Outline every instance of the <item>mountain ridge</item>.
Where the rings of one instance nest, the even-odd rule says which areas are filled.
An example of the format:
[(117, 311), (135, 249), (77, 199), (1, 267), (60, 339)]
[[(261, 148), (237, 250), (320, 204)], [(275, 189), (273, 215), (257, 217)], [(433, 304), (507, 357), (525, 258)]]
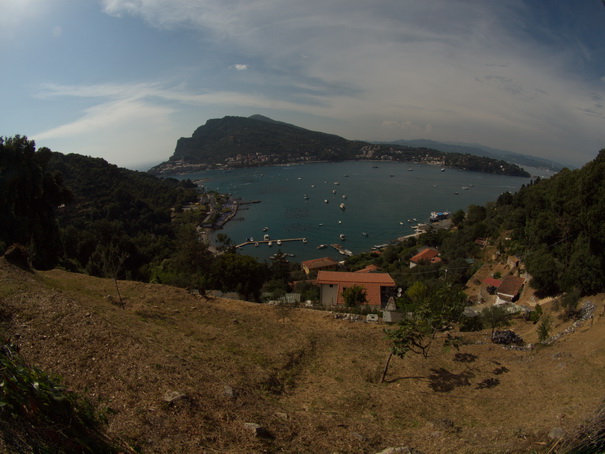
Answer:
[(362, 141), (346, 139), (337, 135), (311, 130), (279, 121), (258, 114), (250, 117), (227, 116), (220, 119), (210, 119), (194, 131), (191, 137), (182, 137), (178, 139), (173, 155), (166, 161), (149, 170), (150, 174), (158, 175), (176, 173), (185, 173), (215, 168), (245, 167), (323, 161), (333, 162), (356, 159), (387, 160), (422, 163), (489, 173), (529, 177), (528, 173), (515, 164), (511, 164), (503, 160), (458, 153), (447, 153), (437, 150), (393, 144), (374, 144)]

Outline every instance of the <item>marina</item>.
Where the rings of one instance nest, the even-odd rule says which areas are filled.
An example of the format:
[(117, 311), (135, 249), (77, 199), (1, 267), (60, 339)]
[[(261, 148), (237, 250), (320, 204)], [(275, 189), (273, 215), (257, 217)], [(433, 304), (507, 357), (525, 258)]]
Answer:
[[(203, 179), (204, 188), (224, 194), (230, 194), (233, 199), (255, 201), (239, 211), (234, 218), (241, 221), (230, 221), (209, 236), (212, 243), (219, 233), (227, 234), (239, 252), (265, 260), (278, 250), (296, 255), (297, 259), (304, 260), (325, 256), (340, 260), (344, 254), (332, 247), (317, 248), (323, 245), (342, 243), (341, 234), (346, 238), (346, 249), (355, 253), (371, 250), (374, 245), (385, 244), (408, 235), (416, 236), (418, 229), (429, 222), (431, 212), (444, 213), (467, 208), (470, 204), (482, 205), (489, 201), (495, 201), (502, 192), (509, 191), (514, 192), (529, 182), (528, 178), (508, 177), (463, 171), (441, 172), (439, 166), (417, 165), (412, 173), (407, 171), (408, 165), (401, 163), (383, 162), (379, 165), (360, 161), (348, 161), (339, 163), (319, 163), (300, 165), (208, 171), (197, 174), (183, 175), (178, 178)], [(346, 203), (346, 209), (340, 209), (341, 203)], [(253, 238), (261, 241), (246, 241)]]

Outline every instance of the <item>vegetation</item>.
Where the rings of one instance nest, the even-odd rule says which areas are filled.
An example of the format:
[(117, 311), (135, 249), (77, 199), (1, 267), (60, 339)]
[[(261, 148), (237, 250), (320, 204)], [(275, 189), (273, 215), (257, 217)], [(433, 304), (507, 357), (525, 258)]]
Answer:
[(62, 453), (85, 452), (111, 453), (124, 452), (122, 448), (110, 441), (101, 431), (105, 421), (89, 401), (66, 388), (57, 377), (52, 377), (35, 367), (29, 365), (19, 356), (16, 346), (5, 340), (0, 345), (0, 436), (8, 449), (12, 452), (45, 452)]
[(67, 189), (59, 172), (51, 171), (49, 164), (51, 152), (47, 147), (36, 151), (34, 141), (18, 135), (11, 138), (0, 138), (0, 248), (2, 252), (13, 243), (19, 243), (29, 248), (34, 266), (41, 269), (49, 269), (57, 264), (61, 249), (59, 230), (55, 217), (57, 207), (71, 200), (71, 194)]
[(179, 138), (174, 153), (170, 160), (151, 169), (151, 173), (158, 174), (214, 167), (237, 167), (271, 165), (293, 162), (324, 161), (339, 161), (353, 159), (389, 160), (409, 162), (425, 162), (437, 165), (446, 165), (450, 167), (496, 174), (519, 176), (530, 176), (518, 166), (501, 160), (461, 153), (447, 153), (423, 147), (412, 147), (401, 145), (379, 145), (358, 141), (351, 141), (335, 135), (312, 131), (257, 115), (248, 118), (240, 117), (229, 117), (208, 120), (206, 124), (197, 128), (191, 138)]

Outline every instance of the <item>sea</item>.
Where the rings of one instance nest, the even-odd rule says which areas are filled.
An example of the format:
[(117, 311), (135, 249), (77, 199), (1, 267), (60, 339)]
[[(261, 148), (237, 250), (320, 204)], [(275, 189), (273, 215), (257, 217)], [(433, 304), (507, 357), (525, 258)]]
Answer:
[[(238, 248), (238, 253), (254, 256), (261, 261), (267, 261), (280, 250), (291, 257), (291, 261), (299, 261), (328, 256), (340, 261), (344, 257), (330, 244), (337, 244), (354, 253), (370, 251), (374, 246), (389, 243), (403, 236), (414, 233), (413, 225), (428, 222), (431, 212), (466, 210), (470, 204), (481, 205), (496, 200), (501, 193), (508, 191), (513, 193), (530, 182), (531, 178), (503, 176), (446, 168), (442, 171), (439, 166), (393, 162), (347, 161), (336, 163), (316, 163), (208, 171), (174, 176), (183, 179), (200, 180), (207, 190), (215, 190), (244, 200), (260, 202), (242, 206), (234, 218), (210, 236), (210, 241), (216, 244), (216, 234), (221, 233), (227, 234), (234, 244), (262, 240), (266, 233), (274, 241), (271, 247), (266, 244), (251, 244)], [(297, 241), (283, 241), (279, 247), (275, 240), (302, 239)], [(329, 246), (318, 250), (319, 245)]]

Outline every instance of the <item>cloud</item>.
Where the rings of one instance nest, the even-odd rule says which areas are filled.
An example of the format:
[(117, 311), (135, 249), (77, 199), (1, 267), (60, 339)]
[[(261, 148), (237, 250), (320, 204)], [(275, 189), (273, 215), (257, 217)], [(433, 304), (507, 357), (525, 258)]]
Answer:
[[(256, 62), (245, 87), (224, 81), (217, 91), (193, 84), (195, 88), (179, 90), (157, 87), (154, 96), (178, 103), (278, 109), (331, 119), (335, 129), (325, 121), (327, 131), (347, 136), (381, 138), (386, 134), (431, 134), (433, 139), (473, 141), (532, 154), (566, 153), (580, 134), (596, 140), (603, 128), (593, 123), (599, 111), (589, 99), (591, 91), (605, 95), (605, 88), (578, 72), (578, 59), (590, 60), (590, 53), (575, 40), (566, 40), (543, 20), (530, 22), (535, 5), (522, 0), (502, 2), (475, 2), (459, 0), (378, 0), (371, 2), (344, 0), (310, 0), (303, 2), (276, 0), (103, 0), (103, 12), (113, 16), (133, 16), (158, 29), (186, 29), (198, 33), (205, 45), (221, 54)], [(399, 127), (386, 127), (383, 118), (393, 119)], [(249, 68), (248, 64), (231, 65), (239, 72)]]

